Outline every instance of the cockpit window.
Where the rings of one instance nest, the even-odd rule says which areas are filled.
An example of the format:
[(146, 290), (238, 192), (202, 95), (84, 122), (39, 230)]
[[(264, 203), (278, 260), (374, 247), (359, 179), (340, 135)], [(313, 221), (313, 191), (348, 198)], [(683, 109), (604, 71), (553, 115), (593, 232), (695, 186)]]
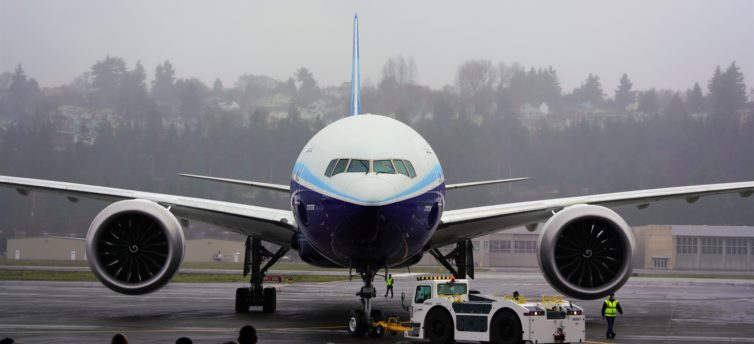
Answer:
[(398, 173), (408, 176), (409, 176), (408, 170), (407, 169), (403, 161), (401, 160), (393, 160), (394, 165)]
[(409, 173), (409, 177), (412, 178), (416, 176), (416, 173), (414, 168), (411, 162), (407, 160), (404, 160), (405, 163)]
[(392, 160), (375, 160), (374, 163), (374, 172), (379, 173), (388, 173), (392, 174), (396, 173), (391, 161)]
[[(371, 172), (389, 174), (394, 174), (398, 173), (412, 178), (417, 175), (411, 162), (407, 160), (395, 159), (372, 160), (356, 159), (347, 159), (334, 159), (329, 162), (325, 172), (325, 176), (331, 177), (344, 172), (355, 173), (367, 173)], [(370, 164), (372, 165), (370, 170)]]
[(349, 159), (340, 159), (337, 163), (332, 173), (332, 176), (336, 175), (345, 171), (349, 161)]
[(329, 178), (332, 174), (334, 168), (338, 160), (339, 159), (333, 159), (328, 165), (325, 174)]
[(360, 172), (367, 173), (369, 170), (369, 161), (367, 160), (360, 160), (352, 159), (350, 164), (347, 170), (347, 172)]

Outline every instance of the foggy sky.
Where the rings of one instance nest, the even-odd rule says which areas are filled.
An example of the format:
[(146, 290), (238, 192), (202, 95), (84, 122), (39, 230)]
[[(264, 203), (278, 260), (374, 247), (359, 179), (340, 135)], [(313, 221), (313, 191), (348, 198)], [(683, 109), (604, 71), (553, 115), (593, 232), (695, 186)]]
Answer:
[(704, 88), (716, 65), (726, 66), (736, 60), (750, 88), (754, 81), (754, 1), (554, 1), (550, 2), (456, 1), (417, 0), (401, 1), (312, 0), (304, 1), (98, 1), (0, 0), (0, 72), (13, 70), (18, 62), (45, 87), (68, 83), (107, 55), (125, 58), (130, 68), (140, 59), (151, 79), (155, 65), (169, 58), (176, 68), (178, 77), (197, 77), (210, 84), (217, 76), (229, 87), (243, 73), (262, 74), (285, 80), (299, 67), (308, 67), (322, 86), (337, 85), (350, 79), (351, 28), (354, 11), (360, 14), (362, 81), (378, 82), (382, 66), (389, 57), (401, 54), (415, 59), (418, 69), (418, 82), (436, 88), (453, 83), (458, 65), (466, 60), (484, 58), (495, 62), (519, 62), (526, 66), (544, 67), (552, 65), (558, 72), (565, 92), (583, 82), (589, 72), (601, 76), (605, 91), (611, 96), (621, 74), (627, 72), (637, 89), (652, 87), (685, 90), (698, 81)]

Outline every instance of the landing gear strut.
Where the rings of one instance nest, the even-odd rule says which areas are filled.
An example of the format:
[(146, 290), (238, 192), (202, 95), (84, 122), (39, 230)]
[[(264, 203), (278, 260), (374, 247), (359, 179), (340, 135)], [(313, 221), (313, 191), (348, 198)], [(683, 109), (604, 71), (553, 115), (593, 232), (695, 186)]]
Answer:
[(356, 309), (351, 311), (349, 315), (348, 328), (348, 333), (353, 337), (363, 337), (367, 335), (370, 337), (381, 337), (384, 333), (384, 328), (372, 326), (372, 324), (385, 319), (383, 313), (379, 310), (373, 310), (371, 307), (371, 299), (376, 296), (376, 290), (372, 284), (377, 271), (368, 269), (359, 273), (365, 285), (355, 294), (361, 298), (362, 310)]
[(447, 269), (450, 273), (454, 275), (456, 279), (465, 279), (467, 276), (474, 280), (474, 270), (473, 247), (472, 241), (469, 239), (457, 243), (456, 248), (446, 255), (443, 255), (437, 248), (433, 248), (429, 251), (432, 256)]
[[(243, 313), (248, 312), (250, 306), (261, 306), (264, 313), (273, 313), (276, 309), (276, 288), (263, 288), (264, 275), (268, 269), (287, 253), (290, 248), (282, 247), (273, 253), (266, 249), (262, 244), (260, 239), (248, 237), (245, 244), (244, 277), (251, 273), (249, 288), (237, 288), (235, 298), (235, 309), (237, 313)], [(262, 268), (262, 261), (269, 259), (266, 264)]]

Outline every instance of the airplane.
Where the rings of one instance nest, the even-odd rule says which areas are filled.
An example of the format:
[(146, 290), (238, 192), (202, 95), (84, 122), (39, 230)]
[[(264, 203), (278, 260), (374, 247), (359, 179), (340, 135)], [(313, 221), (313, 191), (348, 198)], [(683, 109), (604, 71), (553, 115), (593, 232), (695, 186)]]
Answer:
[[(391, 117), (361, 113), (359, 89), (359, 49), (358, 16), (354, 16), (351, 104), (350, 115), (331, 123), (315, 134), (303, 148), (294, 165), (289, 185), (275, 184), (181, 173), (183, 177), (262, 188), (290, 195), (290, 209), (278, 209), (204, 199), (47, 180), (0, 176), (0, 186), (14, 189), (23, 196), (33, 191), (62, 194), (72, 202), (85, 198), (112, 202), (93, 219), (86, 236), (86, 252), (91, 271), (102, 284), (119, 293), (137, 295), (152, 292), (166, 285), (176, 273), (182, 261), (185, 242), (183, 228), (193, 221), (208, 223), (247, 236), (243, 276), (250, 274), (250, 286), (236, 289), (235, 311), (248, 313), (250, 306), (261, 307), (263, 312), (275, 312), (276, 306), (276, 289), (263, 287), (265, 273), (291, 249), (297, 251), (302, 260), (314, 266), (344, 268), (359, 276), (364, 284), (358, 291), (362, 306), (350, 312), (347, 331), (354, 337), (379, 336), (380, 332), (369, 324), (382, 318), (382, 312), (371, 307), (371, 299), (377, 295), (373, 283), (379, 271), (412, 266), (428, 253), (457, 278), (474, 277), (472, 238), (522, 225), (532, 231), (541, 226), (537, 247), (539, 265), (548, 283), (562, 294), (580, 299), (598, 299), (620, 288), (631, 275), (634, 238), (626, 221), (611, 209), (633, 205), (643, 208), (659, 200), (684, 199), (691, 204), (704, 196), (733, 193), (749, 198), (754, 192), (754, 181), (662, 188), (502, 204), (445, 211), (446, 192), (450, 190), (526, 180), (519, 178), (452, 184), (446, 184), (442, 167), (434, 151), (423, 137), (409, 126)], [(267, 250), (261, 242), (273, 243), (281, 248), (274, 252)], [(455, 244), (451, 253), (443, 254), (438, 248)]]

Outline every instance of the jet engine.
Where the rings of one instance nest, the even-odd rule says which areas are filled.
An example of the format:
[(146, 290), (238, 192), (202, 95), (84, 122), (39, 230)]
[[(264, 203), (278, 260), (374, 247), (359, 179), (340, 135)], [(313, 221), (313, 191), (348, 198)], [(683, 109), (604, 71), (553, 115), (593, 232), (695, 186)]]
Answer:
[(597, 299), (605, 296), (621, 287), (632, 274), (632, 253), (634, 245), (634, 239), (629, 226), (618, 214), (605, 207), (590, 205), (573, 205), (565, 208), (558, 212), (546, 222), (538, 241), (538, 256), (540, 268), (550, 285), (562, 293), (580, 299)]
[(112, 290), (123, 294), (138, 295), (152, 292), (167, 284), (176, 273), (183, 258), (185, 243), (182, 227), (176, 217), (164, 207), (154, 202), (145, 200), (125, 200), (111, 204), (99, 213), (90, 225), (86, 239), (86, 253), (91, 270), (99, 281)]

